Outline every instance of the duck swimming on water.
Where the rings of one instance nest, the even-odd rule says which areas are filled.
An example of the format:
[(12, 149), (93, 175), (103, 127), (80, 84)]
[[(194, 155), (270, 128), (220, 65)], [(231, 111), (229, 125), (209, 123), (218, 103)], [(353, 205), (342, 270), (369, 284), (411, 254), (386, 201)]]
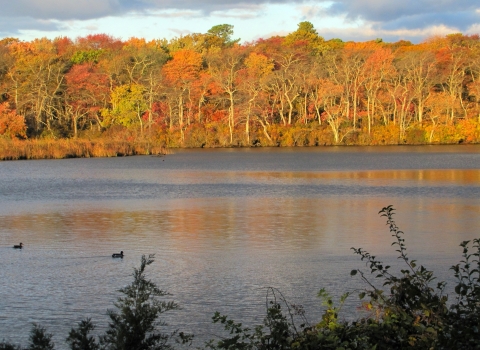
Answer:
[(112, 258), (123, 258), (124, 254), (123, 255), (123, 251), (119, 252), (121, 253), (116, 253), (112, 254)]
[(18, 244), (20, 245), (14, 245), (13, 248), (16, 249), (22, 249), (23, 247), (23, 243)]

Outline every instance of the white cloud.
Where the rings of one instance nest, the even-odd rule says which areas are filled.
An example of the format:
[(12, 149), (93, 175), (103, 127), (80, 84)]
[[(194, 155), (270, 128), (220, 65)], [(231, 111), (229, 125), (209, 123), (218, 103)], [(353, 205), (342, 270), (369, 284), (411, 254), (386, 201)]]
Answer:
[(407, 29), (385, 30), (378, 30), (369, 25), (359, 27), (337, 28), (319, 28), (318, 30), (326, 39), (339, 38), (345, 41), (364, 41), (373, 40), (377, 38), (381, 38), (387, 42), (394, 42), (400, 40), (409, 40), (413, 42), (420, 42), (430, 37), (439, 36), (443, 36), (454, 32), (458, 32), (458, 28), (448, 27), (443, 25), (435, 26), (431, 26), (419, 29)]
[(480, 34), (480, 23), (473, 24), (475, 25), (470, 26), (466, 32), (466, 33), (471, 35), (474, 34)]
[[(202, 15), (200, 11), (172, 10), (168, 10), (164, 11), (158, 11), (149, 13), (149, 17), (171, 18), (184, 18), (182, 19), (195, 18), (202, 17)], [(141, 14), (136, 14), (137, 17), (142, 17), (145, 15)]]
[(299, 11), (301, 15), (304, 20), (311, 21), (315, 20), (315, 18), (325, 15), (325, 9), (317, 5), (309, 6), (303, 5), (305, 6), (298, 6)]

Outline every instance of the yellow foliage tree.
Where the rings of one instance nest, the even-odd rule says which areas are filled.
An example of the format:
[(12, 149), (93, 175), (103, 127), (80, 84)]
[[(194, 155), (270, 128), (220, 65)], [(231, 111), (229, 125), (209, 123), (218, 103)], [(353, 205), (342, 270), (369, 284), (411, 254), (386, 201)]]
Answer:
[(143, 121), (142, 117), (147, 109), (147, 105), (144, 98), (144, 87), (137, 84), (126, 84), (115, 88), (111, 94), (112, 109), (106, 109), (102, 110), (102, 114), (104, 117), (104, 126), (108, 126), (116, 124), (122, 125), (126, 127), (135, 127), (140, 126), (141, 133), (143, 133)]

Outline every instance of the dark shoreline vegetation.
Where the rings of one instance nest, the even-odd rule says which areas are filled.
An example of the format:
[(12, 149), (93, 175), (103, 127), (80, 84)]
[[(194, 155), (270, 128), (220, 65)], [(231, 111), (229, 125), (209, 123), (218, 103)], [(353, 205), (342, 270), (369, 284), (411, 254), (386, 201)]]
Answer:
[(233, 25), (218, 24), (205, 33), (194, 33), (169, 40), (133, 38), (123, 41), (105, 34), (98, 34), (72, 39), (65, 37), (53, 39), (41, 38), (26, 42), (13, 38), (0, 38), (0, 160), (159, 154), (170, 148), (285, 146), (440, 144), (480, 143), (480, 36), (457, 33), (428, 39), (418, 44), (403, 40), (391, 43), (379, 39), (363, 42), (345, 42), (340, 39), (324, 40), (310, 22), (299, 22), (297, 30), (285, 36), (276, 36), (245, 43), (233, 38)]
[[(268, 287), (266, 298), (266, 312), (262, 326), (248, 327), (216, 312), (211, 319), (223, 327), (223, 334), (205, 343), (203, 349), (224, 350), (336, 349), (480, 349), (480, 238), (462, 242), (462, 255), (459, 264), (451, 266), (456, 282), (452, 297), (445, 293), (446, 282), (437, 281), (433, 273), (408, 256), (403, 232), (398, 228), (393, 218), (395, 210), (391, 205), (382, 209), (379, 213), (386, 221), (393, 239), (392, 245), (404, 267), (394, 274), (388, 266), (360, 247), (351, 249), (366, 264), (366, 270), (356, 269), (351, 271), (351, 276), (360, 276), (366, 288), (348, 292), (340, 296), (337, 305), (324, 287), (318, 294), (325, 308), (321, 319), (312, 324), (307, 321), (302, 306), (289, 303), (278, 289)], [(90, 318), (83, 319), (69, 332), (66, 342), (70, 349), (120, 349), (124, 350), (143, 349), (170, 349), (191, 347), (195, 335), (183, 333), (179, 330), (168, 332), (164, 329), (168, 322), (162, 314), (180, 308), (174, 301), (165, 301), (170, 295), (146, 277), (146, 268), (154, 262), (154, 255), (144, 256), (139, 267), (134, 269), (132, 283), (119, 290), (120, 296), (114, 304), (115, 309), (107, 311), (109, 322), (105, 333), (97, 337), (91, 334), (95, 327)], [(4, 341), (0, 343), (0, 350), (31, 349), (55, 349), (51, 334), (41, 325), (33, 324), (29, 339), (29, 345), (25, 348)], [(339, 315), (345, 300), (357, 292), (364, 315), (353, 321), (342, 320)]]

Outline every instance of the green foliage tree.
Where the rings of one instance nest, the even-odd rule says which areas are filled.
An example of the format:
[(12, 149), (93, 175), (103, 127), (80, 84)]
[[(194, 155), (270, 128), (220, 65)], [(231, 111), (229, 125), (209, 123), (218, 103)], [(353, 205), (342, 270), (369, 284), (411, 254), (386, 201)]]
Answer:
[(26, 350), (52, 350), (55, 348), (52, 339), (53, 335), (47, 332), (45, 328), (35, 323), (34, 323), (31, 330), (29, 338), (29, 344)]
[(315, 53), (319, 53), (328, 49), (327, 45), (325, 45), (324, 38), (320, 36), (314, 27), (312, 23), (307, 21), (303, 21), (298, 24), (297, 30), (287, 35), (285, 38), (284, 44), (291, 45), (302, 43), (306, 45), (308, 49)]
[(211, 28), (206, 33), (213, 37), (220, 39), (220, 40), (221, 45), (228, 46), (226, 47), (232, 46), (240, 41), (240, 39), (232, 39), (232, 36), (234, 32), (233, 30), (234, 26), (229, 24), (219, 24), (221, 25), (216, 25)]
[(287, 35), (286, 39), (287, 41), (308, 40), (315, 40), (319, 38), (318, 32), (316, 30), (311, 22), (307, 21), (303, 21), (298, 24), (298, 26), (297, 30)]
[[(172, 301), (163, 301), (158, 299), (170, 295), (170, 294), (158, 288), (157, 285), (146, 277), (145, 272), (146, 267), (154, 262), (154, 255), (149, 255), (147, 258), (144, 254), (141, 259), (141, 264), (139, 269), (135, 268), (133, 274), (134, 281), (126, 287), (119, 290), (123, 297), (119, 297), (114, 305), (118, 311), (109, 310), (108, 314), (110, 319), (109, 325), (105, 334), (101, 336), (100, 341), (104, 349), (113, 350), (145, 350), (150, 349), (154, 350), (173, 349), (173, 345), (169, 344), (172, 339), (176, 337), (176, 331), (169, 333), (161, 332), (158, 328), (166, 325), (165, 321), (159, 320), (159, 316), (168, 311), (179, 309), (179, 305)], [(179, 336), (183, 339), (187, 339), (180, 333)]]
[(20, 347), (10, 343), (4, 341), (0, 342), (0, 350), (21, 350), (21, 348)]
[(115, 88), (111, 95), (112, 103), (112, 109), (105, 109), (101, 112), (104, 116), (104, 125), (107, 126), (115, 124), (119, 124), (128, 127), (135, 127), (140, 126), (140, 130), (143, 131), (143, 120), (142, 118), (144, 113), (148, 107), (144, 97), (144, 87), (138, 84), (126, 84)]
[(96, 341), (94, 336), (88, 334), (96, 328), (92, 323), (90, 318), (88, 318), (79, 322), (77, 329), (72, 328), (66, 340), (67, 344), (69, 345), (71, 350), (96, 350), (100, 349), (99, 345)]
[(91, 50), (83, 51), (85, 50), (81, 50), (76, 52), (72, 55), (71, 62), (74, 64), (82, 64), (86, 62), (92, 62), (97, 63), (99, 56), (102, 54), (102, 50)]

